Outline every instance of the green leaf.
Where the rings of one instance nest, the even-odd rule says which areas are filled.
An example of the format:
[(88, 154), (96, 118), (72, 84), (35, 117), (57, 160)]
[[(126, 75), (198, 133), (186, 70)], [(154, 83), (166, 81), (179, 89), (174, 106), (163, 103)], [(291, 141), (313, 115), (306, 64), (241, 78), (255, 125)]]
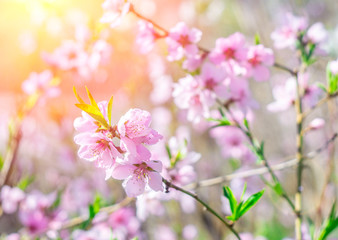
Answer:
[(168, 144), (165, 145), (165, 146), (169, 159), (173, 158), (172, 157), (171, 151)]
[(76, 106), (87, 113), (93, 118), (99, 122), (103, 126), (108, 129), (109, 127), (108, 123), (106, 121), (101, 112), (93, 106), (92, 105), (84, 104), (75, 104), (75, 106)]
[(223, 189), (223, 193), (225, 197), (229, 200), (231, 211), (234, 217), (236, 215), (237, 207), (237, 201), (232, 191), (228, 186), (224, 186)]
[(247, 119), (245, 117), (243, 121), (245, 128), (246, 126), (247, 130), (251, 129), (249, 127), (249, 123)]
[(107, 111), (109, 123), (109, 125), (112, 125), (111, 121), (112, 111), (113, 97), (112, 95), (108, 103), (108, 107)]
[(17, 187), (24, 191), (34, 180), (35, 179), (34, 176), (26, 176), (22, 178), (21, 179), (17, 185)]
[(327, 90), (325, 85), (321, 83), (316, 83), (317, 87), (318, 87), (323, 90), (323, 91), (327, 93), (329, 91)]
[(247, 182), (245, 182), (244, 186), (240, 200), (241, 201), (243, 201), (243, 197), (244, 197), (247, 187)]
[(327, 79), (328, 85), (328, 90), (329, 94), (331, 94), (335, 93), (338, 89), (338, 75), (334, 75), (331, 71), (328, 63), (326, 70)]
[(263, 190), (252, 195), (246, 200), (239, 210), (239, 217), (243, 216), (244, 214), (256, 204), (263, 195), (265, 190), (263, 188)]
[(52, 210), (57, 209), (59, 206), (61, 202), (62, 196), (63, 191), (58, 191), (57, 194), (57, 196), (55, 200), (50, 208)]
[(273, 186), (271, 186), (276, 193), (280, 196), (283, 194), (283, 189), (280, 183), (278, 182)]
[(324, 223), (318, 239), (319, 240), (323, 240), (327, 238), (334, 230), (338, 228), (338, 216), (336, 210), (336, 201), (332, 206), (330, 214), (328, 218)]
[(96, 102), (92, 96), (90, 92), (87, 87), (86, 85), (85, 88), (87, 92), (87, 94), (91, 104), (91, 106), (95, 107), (96, 109), (100, 111), (100, 110)]
[(78, 94), (76, 90), (75, 86), (73, 86), (73, 91), (77, 99), (81, 104), (85, 104), (85, 102), (83, 100)]
[(255, 35), (255, 45), (259, 45), (261, 43), (259, 34), (257, 32)]

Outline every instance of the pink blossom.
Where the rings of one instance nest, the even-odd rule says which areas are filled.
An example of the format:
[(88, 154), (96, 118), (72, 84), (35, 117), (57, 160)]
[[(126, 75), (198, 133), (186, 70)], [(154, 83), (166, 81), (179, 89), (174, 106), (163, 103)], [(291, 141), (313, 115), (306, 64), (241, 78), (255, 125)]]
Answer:
[(21, 204), (19, 214), (19, 218), (22, 224), (28, 229), (30, 234), (34, 235), (38, 235), (47, 230), (49, 225), (53, 218), (53, 212), (47, 213), (48, 208), (52, 205), (57, 195), (53, 193), (48, 195), (44, 195), (39, 192), (34, 192), (29, 194)]
[(181, 59), (185, 56), (189, 56), (198, 54), (199, 50), (197, 44), (200, 40), (202, 35), (201, 31), (195, 28), (189, 29), (187, 25), (183, 22), (179, 22), (176, 26), (170, 29), (169, 36), (167, 37), (167, 41), (169, 54), (167, 58), (170, 61), (177, 61)]
[(122, 158), (121, 153), (117, 149), (113, 142), (109, 137), (102, 133), (82, 133), (77, 135), (74, 139), (75, 143), (79, 144), (80, 146), (78, 153), (79, 157), (89, 161), (95, 161), (96, 166), (102, 168), (111, 168), (115, 162), (116, 158)]
[(87, 63), (88, 55), (85, 51), (83, 46), (82, 43), (76, 42), (75, 41), (67, 40), (68, 41), (64, 41), (60, 47), (56, 48), (52, 54), (45, 54), (43, 55), (43, 59), (49, 64), (58, 68), (62, 70), (75, 70), (80, 71), (83, 66)]
[(247, 138), (245, 134), (239, 129), (235, 127), (231, 126), (223, 126), (225, 127), (220, 127), (212, 129), (210, 133), (212, 137), (214, 137), (218, 145), (221, 146), (222, 156), (227, 159), (231, 158), (240, 160), (243, 162), (252, 162), (255, 160), (255, 156), (247, 146), (248, 144)]
[(175, 240), (177, 239), (176, 235), (172, 229), (170, 227), (166, 226), (162, 225), (164, 226), (159, 226), (156, 230), (154, 235), (154, 239), (161, 240)]
[(136, 155), (143, 154), (150, 154), (148, 150), (140, 144), (144, 144), (151, 145), (156, 144), (159, 140), (163, 138), (160, 134), (150, 127), (151, 120), (151, 116), (149, 112), (139, 109), (130, 109), (126, 114), (121, 117), (117, 125), (117, 128), (120, 136), (121, 142), (121, 146), (123, 150), (126, 150), (132, 154)]
[(334, 60), (336, 61), (332, 61), (328, 63), (329, 67), (328, 65), (329, 69), (333, 75), (338, 75), (338, 60)]
[(245, 46), (245, 39), (242, 34), (237, 32), (233, 34), (226, 38), (220, 38), (216, 40), (216, 45), (209, 55), (211, 61), (216, 64), (220, 64), (224, 63), (228, 73), (231, 73), (236, 75), (243, 71), (239, 65), (246, 60), (247, 50)]
[(190, 72), (192, 72), (198, 69), (201, 65), (203, 61), (203, 55), (201, 53), (197, 53), (197, 54), (188, 55), (182, 64), (182, 68), (188, 70)]
[(135, 163), (129, 162), (122, 164), (117, 164), (115, 168), (112, 171), (112, 177), (119, 180), (124, 180), (123, 185), (125, 189), (126, 193), (129, 197), (135, 197), (141, 194), (145, 191), (146, 186), (150, 187), (154, 191), (163, 191), (162, 178), (159, 173), (162, 169), (162, 163), (158, 161), (151, 161), (143, 162), (140, 161)]
[(181, 78), (177, 84), (174, 84), (174, 88), (173, 95), (175, 103), (179, 108), (188, 110), (187, 116), (188, 120), (197, 123), (201, 121), (202, 117), (209, 117), (209, 109), (215, 102), (215, 97), (212, 92), (208, 91), (202, 91), (203, 89), (202, 83), (197, 81), (191, 75), (187, 75), (185, 78)]
[(22, 88), (25, 93), (31, 95), (35, 93), (39, 93), (45, 95), (43, 96), (51, 97), (55, 97), (59, 95), (60, 94), (60, 90), (57, 86), (53, 86), (52, 79), (53, 81), (53, 75), (51, 71), (47, 70), (46, 70), (40, 73), (36, 73), (34, 72), (30, 74), (29, 78), (25, 80), (22, 84)]
[(318, 22), (314, 24), (307, 30), (306, 36), (306, 40), (307, 40), (314, 44), (320, 44), (327, 40), (328, 34), (322, 23)]
[(12, 188), (6, 185), (2, 187), (0, 195), (1, 202), (1, 206), (4, 212), (8, 214), (10, 214), (14, 213), (17, 209), (18, 205), (25, 197), (25, 196), (24, 192), (20, 189), (16, 187)]
[(136, 217), (133, 209), (131, 208), (121, 208), (110, 215), (108, 219), (108, 224), (112, 227), (113, 231), (118, 231), (125, 232), (125, 235), (130, 237), (134, 237), (139, 232), (140, 228), (140, 223), (138, 219)]
[[(283, 111), (287, 109), (294, 104), (297, 94), (297, 88), (296, 81), (297, 81), (294, 77), (290, 77), (292, 78), (287, 79), (284, 85), (280, 85), (276, 86), (273, 90), (273, 94), (276, 101), (267, 105), (267, 109), (272, 112)], [(308, 85), (308, 77), (309, 77), (307, 73), (299, 76), (298, 80), (302, 93), (302, 98), (304, 106), (308, 108), (315, 105), (321, 93), (321, 89), (315, 85)]]
[(142, 20), (138, 22), (138, 33), (136, 39), (136, 43), (140, 52), (143, 54), (149, 53), (152, 49), (153, 49), (156, 37), (157, 36), (152, 23), (145, 21)]
[(123, 17), (129, 12), (131, 7), (131, 3), (127, 0), (105, 0), (105, 1), (102, 5), (103, 10), (104, 8), (104, 13), (100, 20), (103, 23), (109, 23), (111, 28), (114, 28), (121, 24), (122, 17)]
[(184, 239), (189, 240), (197, 239), (198, 235), (198, 231), (196, 227), (196, 226), (190, 224), (190, 225), (185, 226), (183, 229), (182, 234), (184, 238)]
[(201, 84), (203, 87), (203, 91), (209, 92), (205, 94), (209, 94), (214, 95), (214, 98), (218, 97), (221, 98), (225, 98), (227, 95), (227, 88), (225, 84), (226, 74), (223, 68), (218, 67), (211, 63), (207, 62), (202, 67), (200, 75), (198, 75), (197, 80), (201, 82)]
[(296, 43), (298, 35), (307, 28), (308, 24), (306, 18), (301, 17), (297, 17), (293, 15), (289, 12), (286, 16), (286, 22), (283, 26), (276, 30), (271, 34), (271, 38), (273, 39), (275, 47), (280, 49), (288, 47), (295, 48)]
[(224, 100), (228, 103), (234, 104), (236, 107), (240, 109), (245, 113), (251, 109), (252, 108), (256, 108), (258, 107), (258, 103), (252, 98), (250, 88), (247, 80), (239, 77), (230, 77), (226, 79), (226, 84), (228, 87), (228, 92), (229, 90), (228, 97)]
[(95, 42), (92, 47), (91, 52), (88, 59), (88, 65), (92, 72), (98, 69), (100, 65), (104, 65), (109, 63), (110, 58), (113, 51), (113, 49), (111, 45), (104, 40), (100, 39)]
[(313, 130), (317, 130), (321, 128), (325, 125), (325, 120), (321, 118), (316, 118), (314, 119), (310, 122), (308, 128), (309, 126), (309, 129)]
[(165, 209), (160, 200), (164, 193), (160, 192), (157, 192), (149, 191), (137, 197), (136, 206), (137, 212), (137, 216), (141, 221), (145, 221), (148, 217), (150, 215), (161, 216), (165, 213)]
[(248, 70), (247, 68), (248, 74), (248, 76), (252, 76), (256, 81), (264, 81), (268, 80), (270, 75), (268, 67), (273, 65), (274, 61), (274, 56), (272, 50), (268, 48), (266, 48), (262, 45), (256, 45), (250, 47), (247, 54)]

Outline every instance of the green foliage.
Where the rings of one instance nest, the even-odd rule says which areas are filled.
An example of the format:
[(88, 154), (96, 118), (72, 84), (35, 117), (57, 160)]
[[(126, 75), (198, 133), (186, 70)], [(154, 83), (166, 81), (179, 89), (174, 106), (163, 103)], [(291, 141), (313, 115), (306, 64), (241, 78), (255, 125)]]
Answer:
[(36, 178), (33, 176), (26, 176), (22, 178), (21, 178), (18, 184), (17, 183), (17, 187), (24, 191), (34, 180)]
[(208, 118), (205, 120), (218, 123), (217, 125), (211, 127), (214, 128), (222, 126), (230, 126), (231, 124), (231, 122), (227, 119), (225, 115), (223, 116), (221, 116), (223, 117), (219, 119), (213, 118)]
[(102, 199), (100, 195), (98, 194), (96, 194), (95, 198), (93, 202), (93, 203), (88, 206), (89, 217), (86, 221), (81, 224), (80, 228), (82, 229), (86, 229), (90, 226), (92, 221), (96, 215), (100, 210), (102, 205)]
[(333, 94), (338, 91), (338, 75), (334, 75), (331, 71), (329, 67), (329, 65), (328, 63), (326, 70), (327, 80), (328, 84), (328, 88), (327, 92), (330, 94)]
[(325, 240), (334, 230), (338, 228), (338, 214), (336, 210), (336, 202), (335, 202), (332, 207), (328, 219), (326, 219), (326, 220), (322, 226), (318, 239), (319, 240)]
[(229, 201), (231, 211), (232, 215), (231, 216), (227, 216), (228, 219), (235, 222), (236, 221), (241, 217), (257, 203), (264, 193), (264, 189), (252, 195), (245, 201), (243, 200), (244, 194), (245, 194), (247, 185), (245, 184), (241, 197), (240, 202), (237, 201), (232, 191), (228, 186), (224, 186), (223, 189), (223, 194)]
[(259, 34), (257, 32), (255, 35), (255, 45), (259, 45), (261, 43)]
[(4, 162), (3, 156), (0, 154), (0, 171), (2, 169)]

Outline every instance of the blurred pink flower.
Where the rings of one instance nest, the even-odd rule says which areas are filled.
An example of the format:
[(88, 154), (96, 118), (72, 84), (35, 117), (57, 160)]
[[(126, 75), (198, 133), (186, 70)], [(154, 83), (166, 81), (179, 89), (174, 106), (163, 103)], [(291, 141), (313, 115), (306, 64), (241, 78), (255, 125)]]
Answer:
[(131, 3), (127, 0), (105, 0), (105, 1), (102, 5), (103, 10), (104, 8), (104, 13), (100, 20), (103, 23), (109, 23), (111, 28), (114, 28), (121, 24), (121, 19), (129, 12), (131, 7)]
[(325, 120), (321, 118), (317, 118), (313, 119), (309, 124), (308, 127), (312, 130), (317, 130), (323, 127), (324, 127), (325, 123)]
[(185, 240), (190, 240), (197, 239), (198, 237), (198, 231), (196, 226), (191, 224), (190, 225), (186, 225), (183, 229), (182, 234)]
[(66, 40), (68, 41), (64, 41), (60, 47), (56, 48), (52, 54), (46, 54), (48, 53), (43, 54), (43, 59), (49, 64), (62, 70), (75, 70), (80, 71), (87, 62), (88, 58), (88, 54), (85, 51), (82, 43), (70, 40)]
[(159, 240), (175, 240), (177, 239), (176, 235), (173, 230), (169, 227), (164, 225), (160, 226), (159, 226), (154, 233), (154, 239)]
[(255, 160), (255, 156), (247, 146), (248, 144), (247, 138), (245, 134), (239, 129), (235, 127), (231, 126), (224, 126), (215, 128), (210, 131), (210, 135), (215, 139), (217, 143), (221, 148), (222, 156), (227, 159), (231, 158), (239, 160), (245, 163), (253, 162)]
[(323, 24), (319, 22), (318, 22), (314, 24), (307, 30), (306, 36), (306, 40), (307, 40), (314, 44), (320, 44), (326, 41), (328, 36), (328, 34)]
[[(296, 81), (297, 81), (294, 77), (290, 77), (292, 78), (287, 79), (284, 85), (275, 86), (273, 90), (273, 94), (276, 101), (268, 104), (267, 109), (273, 112), (283, 111), (287, 109), (294, 104), (297, 94), (297, 90)], [(308, 82), (309, 75), (306, 73), (301, 75), (300, 75), (298, 79), (300, 87), (303, 93), (302, 99), (305, 108), (309, 108), (315, 105), (318, 100), (319, 96), (321, 93), (321, 89), (315, 85), (309, 85)]]
[(297, 17), (291, 14), (292, 13), (287, 13), (286, 17), (286, 21), (284, 25), (273, 32), (272, 31), (271, 37), (274, 42), (275, 47), (280, 49), (288, 47), (295, 48), (298, 35), (307, 28), (308, 24), (307, 19), (303, 17)]
[(20, 189), (16, 187), (12, 188), (6, 185), (2, 187), (0, 195), (1, 205), (2, 209), (5, 213), (10, 214), (14, 213), (17, 209), (18, 205), (25, 197), (25, 193)]
[(198, 54), (199, 50), (197, 44), (200, 40), (202, 35), (201, 31), (195, 28), (189, 29), (187, 25), (183, 22), (179, 22), (176, 26), (170, 29), (169, 35), (167, 38), (168, 49), (169, 53), (167, 57), (168, 61), (177, 61), (181, 59), (186, 56), (193, 56)]
[(332, 73), (334, 75), (338, 75), (338, 58), (337, 60), (329, 62), (328, 65), (329, 65), (329, 69)]
[(237, 32), (226, 38), (220, 38), (216, 40), (215, 48), (211, 52), (209, 55), (210, 60), (215, 64), (220, 64), (224, 63), (228, 73), (236, 75), (240, 72), (240, 64), (246, 60), (247, 50), (245, 46), (245, 37), (240, 33)]
[(131, 208), (121, 208), (110, 215), (108, 219), (108, 224), (113, 230), (114, 231), (120, 231), (125, 233), (126, 238), (129, 237), (131, 238), (138, 234), (140, 230), (140, 223), (138, 219), (136, 218), (134, 210)]
[(53, 219), (54, 215), (54, 212), (48, 211), (48, 208), (51, 207), (56, 198), (56, 194), (52, 193), (48, 195), (45, 195), (37, 191), (27, 195), (23, 202), (21, 203), (19, 213), (19, 218), (21, 222), (28, 230), (30, 234), (34, 235), (38, 235), (47, 230), (50, 223)]
[(26, 94), (31, 95), (35, 93), (37, 93), (42, 94), (47, 97), (54, 97), (58, 96), (61, 92), (59, 88), (53, 85), (52, 81), (53, 79), (53, 75), (51, 71), (47, 70), (44, 71), (40, 73), (38, 73), (34, 72), (30, 74), (29, 78), (25, 80), (22, 84), (22, 89)]
[(187, 119), (192, 122), (196, 123), (200, 122), (203, 117), (209, 117), (209, 108), (215, 103), (215, 99), (211, 92), (206, 91), (202, 91), (203, 87), (201, 83), (196, 81), (192, 75), (188, 75), (185, 77), (180, 79), (178, 83), (174, 85), (174, 89), (173, 93), (174, 101), (178, 108), (182, 109), (186, 109), (188, 111), (187, 115)]
[(247, 66), (248, 76), (252, 76), (256, 81), (265, 81), (269, 79), (270, 75), (268, 67), (273, 65), (274, 61), (274, 57), (272, 49), (266, 48), (262, 45), (254, 45), (249, 48), (247, 55), (247, 60), (248, 64)]
[(148, 217), (150, 215), (161, 216), (165, 213), (165, 209), (161, 202), (161, 197), (164, 193), (160, 192), (156, 192), (150, 191), (149, 192), (145, 192), (144, 194), (138, 196), (137, 199), (136, 204), (137, 214), (137, 218), (141, 220), (141, 221), (145, 221)]
[(148, 53), (153, 49), (156, 37), (156, 33), (154, 29), (154, 27), (152, 23), (146, 21), (140, 20), (138, 23), (138, 33), (136, 39), (136, 44), (140, 53), (144, 54)]
[(225, 98), (227, 95), (227, 88), (225, 84), (226, 74), (223, 68), (220, 68), (211, 63), (207, 62), (202, 66), (201, 73), (196, 77), (197, 81), (200, 81), (202, 86), (203, 86), (203, 91), (209, 92), (205, 94), (210, 94), (215, 96), (213, 98), (219, 97), (220, 98)]

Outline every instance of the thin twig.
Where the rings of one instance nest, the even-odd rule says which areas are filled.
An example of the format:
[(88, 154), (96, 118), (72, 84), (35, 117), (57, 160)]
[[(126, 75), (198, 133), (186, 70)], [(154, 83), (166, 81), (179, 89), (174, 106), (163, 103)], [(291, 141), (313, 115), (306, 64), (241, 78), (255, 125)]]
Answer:
[(9, 183), (9, 179), (13, 170), (16, 161), (16, 157), (18, 152), (19, 146), (21, 139), (22, 135), (21, 130), (21, 126), (17, 126), (17, 128), (13, 130), (15, 131), (14, 136), (10, 136), (8, 147), (8, 150), (4, 159), (4, 164), (1, 170), (0, 175), (0, 187)]
[[(226, 175), (213, 178), (204, 180), (197, 182), (185, 185), (184, 188), (187, 189), (193, 189), (212, 186), (233, 180), (233, 179), (250, 177), (264, 174), (269, 172), (268, 168), (266, 167), (260, 167), (262, 168), (258, 168), (240, 172)], [(305, 156), (307, 160), (313, 158), (317, 155), (326, 149), (329, 145), (331, 143), (337, 138), (338, 134), (336, 132), (324, 145), (316, 150), (309, 153)], [(277, 171), (286, 169), (295, 166), (298, 162), (296, 158), (271, 166), (272, 171)]]
[(331, 99), (332, 99), (338, 96), (338, 92), (333, 93), (335, 94), (329, 94), (327, 95), (323, 98), (317, 102), (318, 103), (306, 111), (303, 112), (303, 118), (305, 118), (315, 109), (319, 107), (324, 104)]
[[(131, 198), (127, 197), (120, 202), (116, 204), (106, 207), (100, 209), (99, 213), (105, 213), (110, 214), (120, 209), (121, 208), (126, 206), (131, 203), (134, 199), (135, 198)], [(88, 220), (88, 216), (80, 216), (71, 219), (62, 224), (62, 226), (58, 229), (56, 230), (59, 230), (71, 228), (81, 224), (87, 221)], [(104, 220), (103, 218), (102, 220)]]
[(297, 75), (297, 71), (293, 70), (292, 69), (287, 67), (283, 65), (278, 63), (274, 63), (274, 64), (273, 66), (277, 68), (288, 72), (292, 75), (295, 76)]
[(295, 100), (296, 120), (297, 133), (296, 138), (296, 144), (297, 150), (296, 157), (298, 162), (297, 171), (297, 188), (295, 196), (295, 211), (296, 215), (295, 224), (295, 231), (296, 237), (295, 235), (296, 240), (302, 240), (302, 233), (301, 229), (302, 219), (302, 194), (303, 188), (302, 183), (303, 161), (304, 161), (303, 150), (303, 124), (304, 120), (303, 115), (303, 108), (302, 104), (303, 98), (303, 90), (300, 85), (299, 79), (301, 74), (305, 71), (306, 67), (303, 63), (296, 75), (296, 92), (297, 96)]
[(165, 185), (166, 185), (166, 189), (168, 192), (169, 188), (171, 188), (175, 189), (193, 198), (206, 208), (207, 210), (221, 221), (237, 238), (237, 239), (241, 240), (240, 236), (239, 235), (235, 230), (233, 227), (233, 224), (227, 223), (223, 217), (222, 217), (213, 209), (206, 203), (202, 200), (195, 194), (188, 191), (182, 188), (177, 186), (163, 178), (162, 180)]

